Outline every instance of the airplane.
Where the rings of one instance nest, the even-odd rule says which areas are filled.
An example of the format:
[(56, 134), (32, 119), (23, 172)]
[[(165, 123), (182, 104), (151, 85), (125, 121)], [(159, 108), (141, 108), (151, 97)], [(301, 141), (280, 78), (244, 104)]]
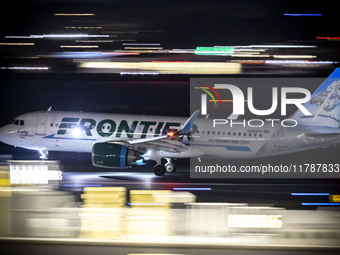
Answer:
[(195, 111), (189, 118), (156, 116), (79, 112), (54, 111), (50, 110), (26, 113), (15, 118), (12, 123), (0, 128), (0, 141), (9, 145), (40, 151), (42, 159), (47, 159), (49, 151), (87, 152), (92, 154), (92, 164), (96, 167), (119, 169), (126, 169), (136, 165), (144, 165), (150, 162), (154, 163), (153, 172), (158, 176), (175, 172), (176, 166), (173, 159), (184, 158), (191, 158), (212, 157), (230, 159), (241, 158), (264, 157), (274, 155), (292, 153), (305, 150), (335, 145), (340, 142), (340, 68), (337, 68), (320, 86), (312, 95), (310, 101), (303, 106), (313, 115), (309, 116), (303, 115), (299, 109), (290, 117), (298, 123), (294, 128), (281, 126), (266, 122), (262, 127), (247, 127), (220, 125), (213, 125), (213, 119), (205, 118), (198, 118), (199, 111)]

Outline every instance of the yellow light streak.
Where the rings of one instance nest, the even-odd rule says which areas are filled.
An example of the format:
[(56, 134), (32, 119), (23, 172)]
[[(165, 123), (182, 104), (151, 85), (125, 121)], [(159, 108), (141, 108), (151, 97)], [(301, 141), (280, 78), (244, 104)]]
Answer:
[(120, 72), (119, 70), (132, 70), (130, 69), (138, 70), (142, 70), (153, 71), (161, 73), (178, 74), (235, 74), (241, 72), (241, 64), (237, 63), (211, 62), (152, 62), (93, 62), (82, 62), (80, 65), (81, 68), (109, 69), (113, 71)]
[(13, 46), (32, 46), (35, 44), (33, 43), (0, 43), (0, 45)]
[(330, 195), (329, 197), (329, 201), (332, 202), (340, 202), (340, 195)]

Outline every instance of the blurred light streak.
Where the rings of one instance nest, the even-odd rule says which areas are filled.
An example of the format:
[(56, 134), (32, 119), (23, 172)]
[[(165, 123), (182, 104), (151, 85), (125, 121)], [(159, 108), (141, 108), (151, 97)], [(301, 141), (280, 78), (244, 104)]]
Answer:
[[(82, 58), (91, 59), (91, 62), (96, 61), (91, 58), (102, 58), (111, 56), (115, 56), (134, 55), (141, 55), (138, 53), (121, 53), (111, 52), (85, 51), (78, 52), (76, 51), (64, 51), (66, 52), (61, 52), (53, 53), (46, 55), (38, 55), (39, 58)], [(106, 61), (102, 59), (102, 60), (98, 59), (101, 61)]]
[(142, 205), (144, 206), (147, 205), (145, 206), (150, 205), (152, 206), (157, 205), (161, 205), (162, 206), (166, 204), (164, 203), (127, 203), (127, 205)]
[(72, 26), (68, 26), (64, 28), (67, 29), (102, 29), (102, 27), (97, 27), (93, 26), (87, 27), (81, 27), (77, 26), (79, 27)]
[(340, 195), (330, 195), (329, 197), (329, 201), (332, 202), (340, 202)]
[(140, 53), (136, 52), (103, 52), (100, 54), (105, 55), (112, 55), (112, 56), (116, 55), (120, 56), (118, 55), (140, 55)]
[(291, 193), (292, 196), (328, 196), (331, 194), (327, 193)]
[(308, 14), (304, 13), (306, 14), (291, 13), (285, 13), (282, 15), (287, 16), (322, 16), (322, 14)]
[(231, 57), (258, 57), (267, 58), (271, 57), (271, 55), (259, 54), (231, 54)]
[(264, 59), (263, 61), (259, 61), (247, 60), (240, 60), (242, 61), (237, 61), (238, 63), (243, 64), (265, 64), (265, 63)]
[(339, 206), (340, 204), (340, 203), (301, 203), (302, 205), (307, 206)]
[(13, 46), (32, 46), (36, 44), (32, 43), (0, 43), (0, 45)]
[(228, 226), (231, 228), (263, 228), (261, 229), (270, 228), (282, 228), (283, 224), (282, 215), (278, 215), (258, 214), (229, 214), (228, 217)]
[(174, 191), (210, 191), (213, 189), (209, 188), (204, 188), (204, 187), (202, 188), (173, 188)]
[(320, 39), (331, 40), (340, 40), (340, 37), (316, 37), (316, 39)]
[(123, 43), (124, 46), (160, 46), (160, 43)]
[(317, 48), (317, 46), (313, 45), (251, 45), (247, 47), (260, 48)]
[(145, 50), (142, 49), (138, 50), (130, 50), (118, 51), (116, 52), (120, 52), (124, 53), (122, 52), (133, 53), (169, 53), (169, 51), (167, 50), (158, 49), (156, 50)]
[(160, 73), (183, 74), (220, 74), (241, 73), (241, 65), (238, 63), (211, 62), (174, 62), (168, 63), (138, 62), (134, 63), (128, 62), (84, 62), (80, 64), (81, 68), (109, 69), (119, 69), (127, 69), (142, 70), (155, 71)]
[(164, 48), (162, 47), (125, 47), (125, 49), (130, 50), (130, 49), (133, 50), (140, 50), (138, 49), (145, 50), (160, 50)]
[[(113, 40), (77, 40), (74, 42), (87, 43), (111, 43), (115, 41)], [(111, 36), (109, 37), (113, 37), (115, 36)]]
[(101, 184), (65, 184), (62, 186), (67, 187), (101, 187)]
[(109, 35), (97, 35), (81, 34), (43, 34), (42, 37), (45, 38), (73, 38), (90, 37), (109, 37)]
[(58, 13), (54, 14), (54, 16), (93, 16), (96, 14), (92, 13)]
[(308, 55), (273, 55), (274, 58), (316, 58), (316, 56)]
[(29, 67), (21, 66), (19, 67), (1, 67), (1, 69), (14, 70), (49, 70), (49, 67)]
[(120, 72), (121, 75), (159, 75), (159, 73), (155, 72)]
[(195, 49), (173, 49), (168, 51), (170, 52), (168, 53), (192, 53), (192, 55), (195, 51)]
[(256, 49), (248, 48), (245, 46), (244, 45), (245, 48), (243, 48), (243, 46), (233, 46), (235, 47), (234, 51), (237, 52), (235, 51), (245, 52), (243, 51), (248, 52), (263, 52), (267, 50), (264, 49)]
[(191, 61), (152, 61), (150, 62), (157, 63), (188, 63)]
[(47, 55), (38, 55), (39, 57), (46, 58), (95, 58), (102, 57), (102, 53), (100, 52), (89, 52), (85, 51), (81, 52), (68, 51), (64, 52), (60, 52), (54, 53)]
[(287, 64), (295, 64), (312, 65), (327, 65), (334, 64), (337, 62), (329, 61), (316, 61), (298, 60), (265, 60), (265, 64), (282, 64), (286, 65)]
[(14, 35), (16, 36), (5, 36), (6, 39), (26, 39), (39, 38), (43, 38), (42, 36), (34, 35), (24, 36), (20, 36)]
[(201, 55), (207, 55), (224, 54), (229, 55), (234, 53), (234, 47), (196, 47), (196, 49), (194, 52), (194, 54)]
[(98, 35), (80, 34), (45, 34), (41, 35), (37, 35), (21, 36), (5, 36), (5, 38), (10, 39), (34, 39), (53, 38), (84, 38), (82, 37), (89, 38), (97, 38), (95, 37), (102, 38), (109, 37), (109, 35)]
[(81, 57), (79, 58), (74, 58), (73, 57), (72, 62), (82, 62), (87, 61), (96, 62), (94, 61), (99, 62), (103, 62), (108, 61), (106, 62), (111, 62), (111, 59), (109, 58), (105, 58), (107, 59), (103, 58), (99, 57), (100, 58), (90, 58), (92, 57), (86, 58), (87, 57), (81, 58)]
[(94, 45), (61, 45), (60, 48), (97, 48), (100, 46)]

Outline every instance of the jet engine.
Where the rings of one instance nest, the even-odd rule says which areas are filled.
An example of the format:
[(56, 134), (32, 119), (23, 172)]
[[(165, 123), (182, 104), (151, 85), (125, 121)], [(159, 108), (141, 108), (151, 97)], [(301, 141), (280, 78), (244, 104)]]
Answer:
[(93, 145), (92, 152), (92, 164), (97, 167), (112, 168), (128, 168), (139, 163), (136, 162), (144, 159), (140, 156), (144, 153), (129, 148), (129, 147), (123, 144), (116, 143), (112, 143), (106, 142), (108, 143), (97, 143)]

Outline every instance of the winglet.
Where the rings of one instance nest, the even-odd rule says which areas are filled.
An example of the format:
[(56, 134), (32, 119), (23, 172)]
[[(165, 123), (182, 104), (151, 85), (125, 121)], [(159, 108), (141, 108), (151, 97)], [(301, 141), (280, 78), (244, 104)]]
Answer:
[(178, 131), (179, 136), (180, 135), (187, 134), (190, 132), (192, 126), (196, 120), (198, 116), (199, 112), (199, 110), (196, 110), (188, 119), (180, 128)]
[(47, 110), (47, 111), (51, 111), (52, 110), (52, 106), (50, 106)]

